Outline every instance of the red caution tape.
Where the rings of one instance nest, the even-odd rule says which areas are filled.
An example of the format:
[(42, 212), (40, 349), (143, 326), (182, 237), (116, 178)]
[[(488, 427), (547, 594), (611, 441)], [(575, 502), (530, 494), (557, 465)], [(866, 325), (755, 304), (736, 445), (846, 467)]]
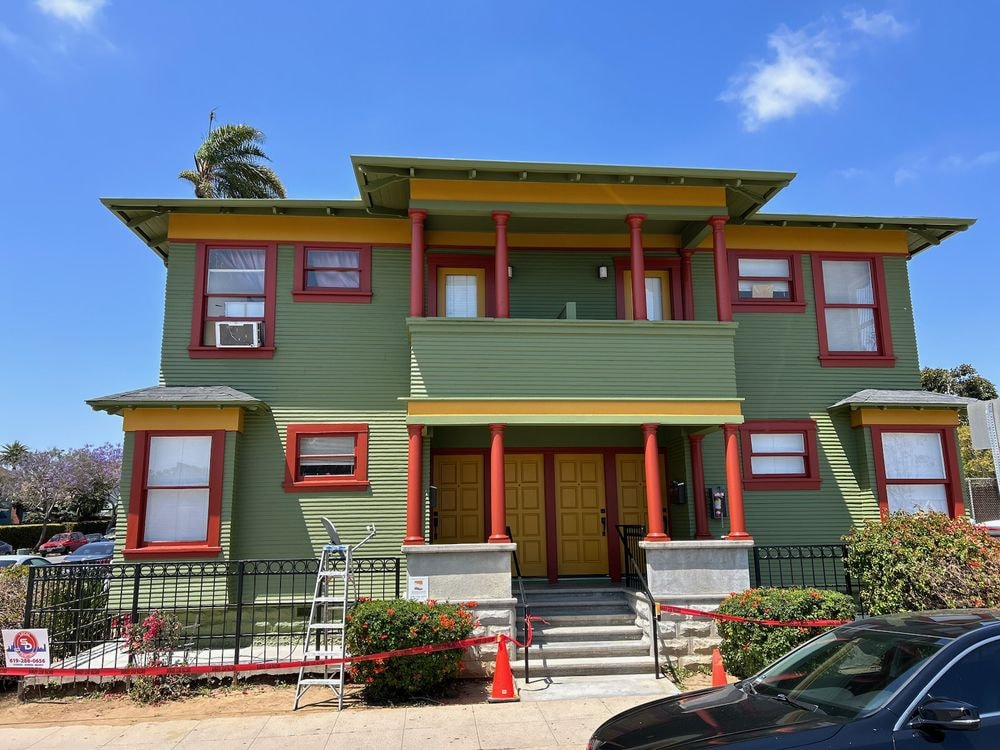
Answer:
[(82, 669), (64, 668), (37, 669), (9, 668), (0, 669), (0, 676), (79, 677), (145, 676), (175, 674), (200, 674), (262, 671), (276, 669), (289, 669), (371, 661), (457, 649), (495, 642), (496, 636), (479, 637), (377, 653), (354, 656), (278, 662), (267, 662), (225, 665), (185, 665), (149, 667), (103, 668), (86, 668)]
[(850, 620), (798, 620), (786, 621), (755, 619), (739, 616), (666, 605), (660, 605), (660, 610), (678, 614), (727, 621), (741, 622), (760, 625), (772, 626), (803, 627), (828, 627), (837, 626), (851, 622)]
[(525, 618), (526, 626), (526, 642), (523, 644), (518, 641), (514, 638), (510, 636), (503, 635), (499, 636), (506, 641), (512, 643), (521, 648), (526, 649), (531, 645), (533, 638), (533, 632), (532, 621), (536, 620), (544, 623), (549, 624), (543, 617), (530, 615)]

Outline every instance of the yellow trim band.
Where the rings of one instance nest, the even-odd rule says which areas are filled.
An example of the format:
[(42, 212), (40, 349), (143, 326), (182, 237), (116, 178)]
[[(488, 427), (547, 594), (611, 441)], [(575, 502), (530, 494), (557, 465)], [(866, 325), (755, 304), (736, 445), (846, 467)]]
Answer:
[(744, 422), (739, 401), (665, 401), (645, 400), (627, 401), (583, 400), (412, 400), (408, 402), (407, 419), (411, 422), (431, 425), (482, 424), (493, 422), (512, 424), (613, 424), (632, 425), (647, 422), (654, 422), (662, 424), (715, 425)]
[(957, 411), (949, 409), (916, 409), (894, 408), (883, 409), (873, 408), (863, 408), (851, 412), (851, 421), (852, 427), (879, 425), (912, 425), (959, 426), (959, 417)]
[(123, 431), (130, 432), (145, 430), (221, 430), (243, 432), (243, 409), (239, 407), (181, 407), (177, 408), (165, 407), (140, 407), (123, 410)]
[(518, 182), (479, 182), (467, 180), (410, 179), (410, 201), (452, 201), (493, 203), (574, 204), (635, 206), (686, 206), (705, 207), (726, 206), (724, 187), (570, 183), (563, 184)]
[(286, 242), (306, 241), (327, 242), (356, 242), (360, 244), (410, 244), (410, 223), (408, 219), (344, 217), (260, 215), (170, 214), (167, 235), (171, 239), (194, 240), (251, 240)]
[[(816, 252), (851, 252), (877, 254), (907, 255), (908, 250), (906, 230), (890, 230), (814, 227), (775, 227), (732, 225), (725, 229), (727, 249), (750, 249)], [(699, 248), (712, 248), (712, 241), (710, 236), (699, 244)]]

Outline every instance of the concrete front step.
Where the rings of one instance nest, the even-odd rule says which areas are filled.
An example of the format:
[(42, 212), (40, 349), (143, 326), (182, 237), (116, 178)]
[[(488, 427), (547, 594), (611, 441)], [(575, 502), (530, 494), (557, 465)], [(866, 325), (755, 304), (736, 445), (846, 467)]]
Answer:
[(621, 641), (638, 640), (643, 637), (642, 631), (633, 624), (623, 625), (587, 625), (565, 626), (547, 626), (543, 624), (534, 628), (534, 637), (536, 642), (597, 641)]
[[(533, 677), (542, 676), (581, 676), (619, 674), (654, 674), (654, 663), (651, 656), (620, 656), (605, 658), (582, 657), (564, 658), (554, 658), (536, 657), (533, 648), (530, 659), (530, 671)], [(523, 659), (512, 660), (512, 670), (515, 676), (523, 676), (524, 668)]]
[[(540, 643), (535, 641), (530, 648), (530, 659), (549, 660), (560, 659), (580, 657), (607, 658), (614, 658), (626, 656), (649, 656), (649, 646), (640, 641), (585, 641)], [(516, 658), (523, 658), (523, 649), (516, 648)]]
[[(550, 626), (576, 626), (581, 627), (619, 625), (631, 625), (635, 627), (635, 614), (631, 612), (621, 613), (615, 612), (603, 614), (594, 614), (590, 612), (561, 612), (556, 614), (536, 612), (532, 610), (532, 615), (542, 616)], [(520, 627), (520, 617), (517, 625)], [(536, 627), (541, 625), (536, 622)]]

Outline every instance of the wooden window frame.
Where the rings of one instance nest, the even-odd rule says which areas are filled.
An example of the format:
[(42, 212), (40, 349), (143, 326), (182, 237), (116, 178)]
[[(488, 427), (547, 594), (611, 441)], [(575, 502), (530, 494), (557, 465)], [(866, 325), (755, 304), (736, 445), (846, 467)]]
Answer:
[[(955, 434), (956, 428), (930, 425), (908, 425), (876, 426), (869, 426), (876, 474), (877, 498), (881, 520), (888, 519), (889, 512), (887, 487), (892, 484), (916, 484), (941, 485), (945, 486), (949, 514), (953, 519), (963, 516), (965, 512), (958, 463), (958, 450)], [(944, 456), (945, 478), (941, 480), (937, 479), (888, 479), (885, 470), (882, 437), (886, 433), (932, 433), (941, 436), (941, 445)]]
[[(213, 241), (196, 243), (195, 275), (191, 332), (188, 350), (190, 358), (229, 359), (272, 359), (275, 350), (274, 341), (277, 263), (277, 242)], [(261, 348), (220, 348), (202, 345), (204, 326), (207, 321), (206, 308), (209, 249), (253, 249), (265, 251), (264, 310), (264, 334)]]
[[(730, 251), (728, 258), (730, 269), (731, 307), (734, 312), (804, 313), (805, 307), (801, 253), (748, 250)], [(739, 263), (741, 259), (787, 260), (789, 268), (789, 275), (784, 277), (744, 277), (762, 281), (788, 281), (790, 295), (788, 300), (763, 299), (757, 300), (739, 298)]]
[[(122, 553), (126, 559), (147, 557), (168, 558), (217, 557), (221, 551), (221, 516), (225, 461), (226, 430), (150, 430), (135, 432), (125, 546)], [(148, 542), (144, 541), (144, 531), (147, 497), (147, 481), (151, 438), (162, 436), (185, 437), (208, 436), (212, 437), (209, 473), (209, 490), (208, 519), (205, 541)]]
[[(310, 242), (308, 243), (295, 243), (294, 282), (292, 293), (293, 300), (297, 302), (332, 302), (370, 304), (372, 297), (371, 268), (371, 258), (372, 246), (362, 244)], [(340, 250), (355, 251), (359, 253), (359, 265), (358, 270), (360, 278), (359, 287), (355, 289), (327, 287), (309, 287), (306, 282), (308, 269), (306, 262), (308, 250)]]
[[(748, 420), (739, 427), (744, 488), (748, 490), (819, 490), (821, 485), (819, 470), (817, 430), (815, 420)], [(766, 434), (779, 433), (783, 434), (796, 433), (803, 434), (805, 452), (796, 454), (753, 453), (751, 438), (752, 434)], [(786, 455), (800, 455), (804, 457), (805, 473), (800, 475), (753, 474), (751, 458), (755, 455), (761, 456)]]
[[(647, 273), (651, 271), (660, 272), (668, 272), (670, 299), (670, 306), (671, 318), (667, 321), (652, 321), (656, 322), (666, 322), (683, 320), (683, 308), (682, 291), (680, 275), (680, 260), (645, 257), (644, 262), (644, 269)], [(614, 257), (616, 300), (616, 315), (619, 320), (632, 320), (632, 311), (626, 303), (626, 297), (631, 298), (631, 289), (625, 285), (625, 271), (631, 272), (631, 257)]]
[(482, 272), (485, 279), (484, 317), (491, 318), (495, 316), (495, 258), (491, 255), (477, 255), (428, 253), (426, 257), (427, 273), (427, 295), (428, 317), (443, 317), (443, 310), (439, 311), (439, 277), (442, 270), (468, 269)]
[[(295, 424), (286, 426), (286, 441), (285, 448), (286, 464), (285, 479), (282, 485), (286, 492), (340, 491), (361, 490), (369, 487), (368, 474), (368, 424), (340, 424)], [(343, 436), (352, 434), (355, 438), (355, 469), (352, 475), (304, 478), (299, 475), (299, 438), (305, 436)]]
[[(822, 367), (894, 367), (896, 360), (893, 351), (882, 255), (840, 253), (835, 254), (817, 254), (812, 257), (812, 267), (819, 346), (819, 360)], [(825, 309), (851, 309), (865, 306), (873, 310), (874, 322), (879, 348), (874, 352), (833, 352), (829, 351)], [(870, 305), (826, 303), (822, 265), (823, 261), (866, 261), (870, 263), (874, 302)]]

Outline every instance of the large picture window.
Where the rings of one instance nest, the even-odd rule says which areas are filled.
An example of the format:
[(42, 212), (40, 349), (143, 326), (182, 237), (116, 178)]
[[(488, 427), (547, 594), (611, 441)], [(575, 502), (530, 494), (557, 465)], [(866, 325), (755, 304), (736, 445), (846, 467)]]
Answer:
[(288, 426), (286, 432), (286, 478), (283, 486), (288, 491), (309, 491), (362, 489), (368, 487), (367, 464), (368, 440), (368, 427), (363, 424), (302, 424)]
[(899, 428), (871, 427), (878, 483), (880, 507), (883, 515), (899, 511), (911, 513), (929, 511), (956, 515), (956, 506), (962, 507), (961, 492), (958, 486), (953, 428)]
[(225, 431), (206, 432), (135, 432), (135, 447), (125, 555), (162, 555), (189, 554), (213, 556), (219, 552), (220, 523)]
[(740, 428), (744, 487), (749, 490), (759, 490), (820, 489), (817, 448), (816, 425), (812, 420), (775, 420), (771, 421), (747, 421)]
[[(242, 358), (269, 358), (273, 356), (274, 302), (276, 283), (276, 246), (272, 244), (243, 245), (238, 243), (198, 244), (196, 252), (196, 275), (191, 340), (188, 353), (193, 357)], [(234, 329), (235, 339), (218, 341), (219, 324), (248, 324)], [(259, 334), (256, 338), (246, 332), (250, 326), (256, 327)], [(247, 346), (241, 346), (240, 341), (247, 341)]]
[(729, 255), (732, 302), (732, 309), (736, 312), (803, 312), (805, 308), (802, 287), (801, 255), (797, 253), (783, 253), (740, 251)]
[(823, 366), (866, 366), (885, 367), (894, 365), (889, 327), (881, 258), (850, 256), (840, 257), (818, 256), (813, 259), (813, 270), (819, 334), (820, 361)]
[(371, 276), (371, 246), (329, 244), (297, 244), (295, 252), (295, 276), (293, 296), (295, 301), (369, 303), (372, 297)]

